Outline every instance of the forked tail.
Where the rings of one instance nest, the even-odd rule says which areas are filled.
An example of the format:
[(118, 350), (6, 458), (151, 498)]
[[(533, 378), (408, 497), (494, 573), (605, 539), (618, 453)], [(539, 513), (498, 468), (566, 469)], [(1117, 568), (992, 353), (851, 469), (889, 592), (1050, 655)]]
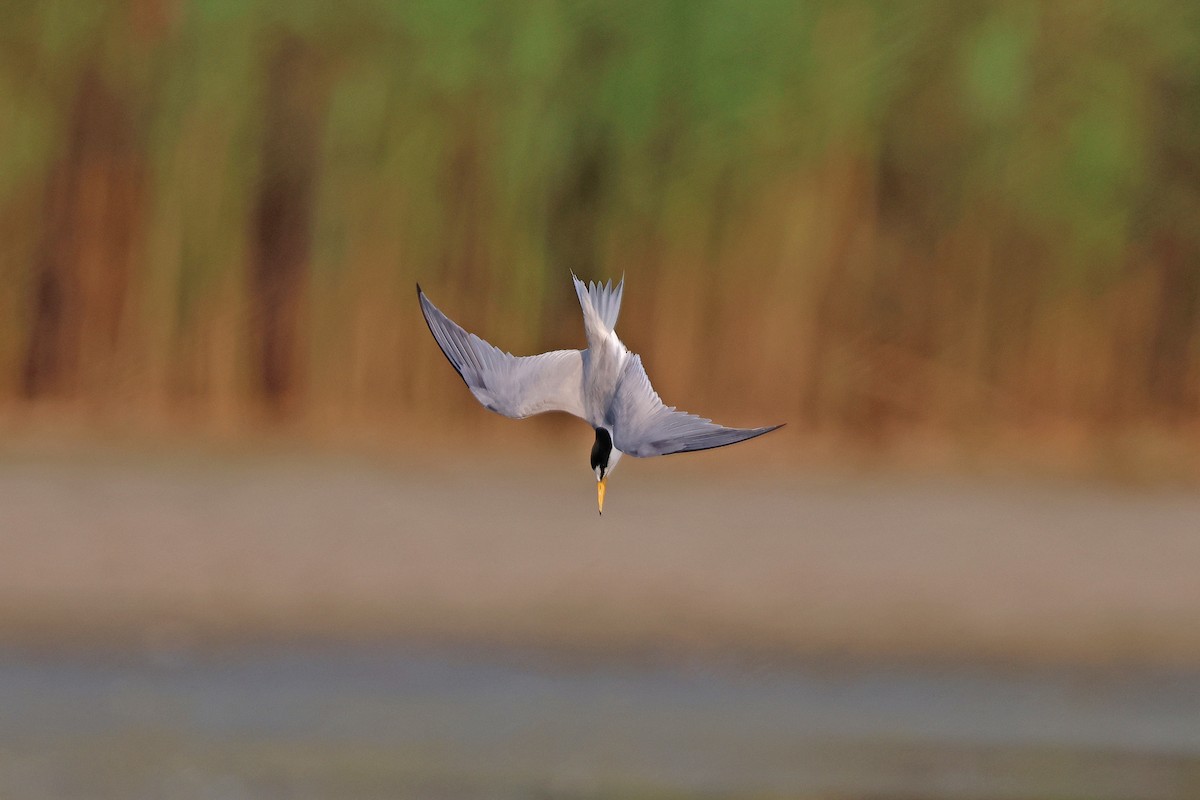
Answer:
[[(615, 329), (619, 314), (623, 290), (624, 278), (614, 287), (611, 280), (604, 284), (593, 282), (585, 284), (572, 273), (572, 277), (585, 319), (585, 329), (590, 341), (594, 334), (601, 336)], [(599, 326), (604, 330), (592, 330), (595, 325)]]

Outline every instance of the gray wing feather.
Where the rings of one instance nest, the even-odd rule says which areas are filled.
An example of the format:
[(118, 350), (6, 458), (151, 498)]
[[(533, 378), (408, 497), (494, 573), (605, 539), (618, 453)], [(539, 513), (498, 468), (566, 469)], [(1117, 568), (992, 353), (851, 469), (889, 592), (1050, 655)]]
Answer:
[(709, 449), (738, 443), (776, 430), (782, 425), (745, 429), (723, 427), (701, 417), (685, 413), (664, 405), (652, 387), (639, 356), (630, 353), (614, 398), (610, 414), (614, 444), (618, 450), (639, 457), (646, 457)]
[(418, 294), (423, 314), (431, 332), (445, 355), (475, 397), (488, 409), (510, 418), (521, 418), (548, 411), (563, 411), (583, 418), (582, 387), (582, 353), (577, 350), (554, 351), (534, 356), (518, 357), (502, 351), (477, 336), (466, 331), (447, 317), (431, 303), (418, 286)]

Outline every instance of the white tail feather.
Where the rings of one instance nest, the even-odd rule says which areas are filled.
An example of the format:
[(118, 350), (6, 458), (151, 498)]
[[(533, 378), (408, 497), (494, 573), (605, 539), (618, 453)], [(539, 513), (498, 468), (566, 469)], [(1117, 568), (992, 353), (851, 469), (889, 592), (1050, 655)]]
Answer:
[(614, 330), (619, 315), (623, 290), (624, 276), (614, 288), (611, 279), (605, 285), (597, 282), (584, 283), (572, 274), (573, 279), (582, 308), (586, 317), (590, 309), (594, 313), (598, 322), (608, 331)]

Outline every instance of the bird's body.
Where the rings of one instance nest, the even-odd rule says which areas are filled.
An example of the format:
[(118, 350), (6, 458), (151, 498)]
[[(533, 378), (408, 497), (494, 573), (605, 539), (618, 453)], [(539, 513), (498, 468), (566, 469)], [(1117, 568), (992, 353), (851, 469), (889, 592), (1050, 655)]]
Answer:
[(651, 386), (639, 356), (629, 351), (615, 332), (623, 291), (623, 280), (614, 288), (612, 284), (584, 283), (572, 275), (583, 314), (587, 348), (583, 350), (562, 350), (518, 358), (503, 352), (458, 326), (435, 307), (418, 287), (420, 306), (433, 336), (475, 397), (488, 409), (510, 418), (521, 418), (548, 411), (563, 411), (586, 420), (597, 433), (591, 463), (599, 484), (599, 503), (602, 511), (606, 477), (623, 453), (643, 457), (715, 448), (743, 441), (775, 430), (778, 426), (744, 429), (724, 427), (664, 405)]
[[(613, 402), (630, 353), (615, 332), (615, 325), (620, 303), (623, 281), (614, 292), (610, 291), (600, 297), (614, 297), (610, 319), (593, 312), (590, 295), (579, 280), (575, 279), (584, 313), (584, 327), (589, 347), (580, 353), (583, 361), (583, 392), (585, 419), (593, 428), (611, 427), (616, 423), (612, 418)], [(597, 293), (605, 293), (605, 288), (597, 287)]]

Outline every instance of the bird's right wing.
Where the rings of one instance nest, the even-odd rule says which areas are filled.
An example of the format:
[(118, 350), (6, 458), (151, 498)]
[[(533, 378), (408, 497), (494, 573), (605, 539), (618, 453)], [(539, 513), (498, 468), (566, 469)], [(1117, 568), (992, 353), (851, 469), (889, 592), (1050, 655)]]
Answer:
[(622, 452), (639, 457), (646, 457), (709, 449), (738, 443), (776, 430), (782, 425), (745, 429), (723, 427), (701, 417), (685, 413), (664, 405), (650, 383), (639, 356), (631, 353), (626, 363), (611, 407), (611, 418), (614, 446)]
[(447, 317), (431, 303), (418, 286), (418, 294), (422, 311), (430, 330), (442, 351), (476, 398), (488, 409), (510, 418), (521, 418), (548, 411), (563, 411), (580, 417), (584, 416), (582, 397), (582, 353), (577, 350), (560, 350), (527, 357), (517, 357), (502, 351), (475, 335), (467, 332)]

